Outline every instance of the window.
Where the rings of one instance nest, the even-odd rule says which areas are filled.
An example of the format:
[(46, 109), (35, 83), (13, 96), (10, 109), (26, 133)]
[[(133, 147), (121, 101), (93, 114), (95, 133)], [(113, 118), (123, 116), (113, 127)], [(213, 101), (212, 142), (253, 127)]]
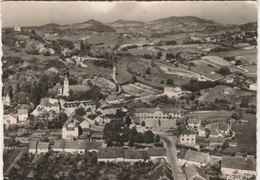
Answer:
[(182, 138), (182, 141), (184, 141), (184, 138)]
[(187, 138), (187, 141), (189, 141), (189, 138)]
[(194, 139), (191, 139), (192, 142)]

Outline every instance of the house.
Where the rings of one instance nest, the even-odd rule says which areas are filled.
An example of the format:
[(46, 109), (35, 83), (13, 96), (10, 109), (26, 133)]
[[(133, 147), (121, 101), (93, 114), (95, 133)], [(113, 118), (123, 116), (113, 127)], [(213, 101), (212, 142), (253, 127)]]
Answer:
[(226, 83), (229, 83), (230, 84), (234, 82), (234, 79), (232, 77), (228, 77), (224, 79)]
[(95, 120), (94, 118), (95, 123), (102, 124), (106, 123), (105, 122), (103, 118), (99, 116), (96, 116)]
[(211, 123), (210, 128), (210, 137), (221, 137), (228, 136), (229, 134), (229, 124), (224, 122), (218, 122), (216, 123)]
[(32, 141), (29, 145), (29, 153), (34, 154), (36, 154), (37, 150), (37, 141)]
[(28, 109), (18, 109), (17, 113), (18, 115), (18, 121), (22, 122), (26, 122), (28, 119)]
[(203, 137), (207, 136), (206, 135), (206, 128), (204, 126), (200, 125), (198, 129), (198, 136)]
[(21, 26), (15, 26), (14, 29), (15, 32), (21, 32), (22, 30)]
[(64, 124), (62, 128), (62, 138), (65, 139), (70, 140), (78, 138), (80, 134), (79, 129), (79, 124), (76, 119), (70, 118), (64, 123)]
[(64, 152), (73, 153), (75, 153), (84, 154), (86, 149), (85, 142), (83, 141), (65, 141), (64, 146)]
[(184, 91), (179, 87), (174, 88), (172, 87), (165, 87), (164, 90), (164, 94), (171, 98), (173, 97), (174, 98), (179, 98), (183, 96), (186, 96), (191, 94), (191, 91)]
[(8, 115), (4, 115), (3, 120), (4, 125), (7, 125), (8, 126), (12, 124), (17, 124), (17, 116), (16, 116), (13, 114), (6, 114)]
[(191, 165), (189, 166), (184, 168), (184, 172), (187, 180), (207, 180), (209, 179), (205, 173), (204, 173), (202, 169), (195, 165)]
[(132, 163), (141, 161), (145, 161), (148, 160), (148, 151), (146, 150), (138, 150), (133, 148), (131, 149), (124, 149), (124, 162), (128, 162)]
[(149, 174), (149, 180), (173, 180), (171, 167), (170, 166), (168, 163), (162, 162), (164, 163), (158, 163), (154, 169), (150, 172), (149, 172), (148, 176)]
[(196, 151), (188, 150), (181, 150), (178, 155), (178, 161), (181, 166), (184, 165), (188, 165), (186, 166), (192, 165), (192, 164), (200, 167), (202, 166), (206, 166), (209, 160), (210, 160), (210, 156), (209, 153), (200, 152)]
[(9, 94), (7, 94), (7, 95), (2, 97), (2, 101), (4, 106), (10, 106), (11, 104), (11, 100)]
[(208, 141), (209, 139), (209, 146), (212, 147), (218, 146), (222, 146), (225, 140), (225, 138), (223, 137), (209, 137)]
[(37, 154), (43, 153), (47, 153), (49, 150), (49, 144), (48, 142), (44, 142), (32, 141), (29, 145), (29, 153), (34, 154), (39, 153)]
[(256, 91), (257, 91), (257, 87), (256, 83), (252, 83), (254, 84), (249, 85), (249, 90)]
[(90, 124), (88, 120), (85, 119), (81, 122), (80, 122), (79, 126), (84, 130), (85, 129), (89, 129), (90, 128)]
[(239, 177), (243, 177), (244, 175), (244, 179), (248, 179), (245, 177), (256, 176), (256, 163), (255, 159), (249, 158), (238, 157), (230, 156), (223, 155), (222, 160), (221, 167), (221, 171), (224, 176), (229, 177), (227, 176), (239, 175)]
[(194, 130), (194, 131), (198, 132), (198, 130), (201, 124), (201, 119), (199, 118), (189, 118), (187, 121), (188, 126), (193, 128)]
[(195, 145), (196, 143), (196, 132), (192, 130), (186, 129), (182, 131), (179, 138), (180, 142), (180, 144), (191, 145)]
[(133, 116), (133, 118), (139, 121), (140, 123), (144, 121), (146, 127), (153, 127), (172, 128), (176, 128), (176, 121), (183, 116), (184, 113), (185, 112), (180, 109), (176, 108), (163, 108), (158, 107), (154, 108), (140, 108), (136, 110)]
[(239, 120), (239, 124), (242, 125), (248, 125), (249, 121), (244, 119), (240, 119), (242, 120)]
[(124, 158), (124, 149), (121, 147), (108, 147), (106, 148), (101, 148), (99, 149), (97, 158), (98, 162), (123, 162)]
[(47, 153), (49, 150), (49, 143), (47, 142), (38, 142), (37, 147), (37, 153)]
[(99, 141), (103, 141), (104, 140), (104, 136), (103, 131), (93, 131), (90, 136), (90, 140), (95, 142)]
[(63, 94), (63, 88), (62, 84), (58, 83), (50, 90), (50, 91), (57, 96), (62, 96)]
[(224, 88), (222, 93), (225, 95), (232, 95), (236, 92), (232, 89), (233, 88), (228, 87)]
[(106, 144), (102, 144), (101, 142), (93, 142), (85, 141), (85, 146), (87, 151), (90, 152), (98, 152), (101, 147), (104, 147), (102, 148), (106, 147)]
[(167, 161), (166, 149), (163, 147), (148, 147), (148, 153), (149, 159), (153, 161), (154, 160), (163, 158), (164, 159)]
[(63, 105), (63, 109), (64, 109), (66, 113), (71, 114), (78, 108), (84, 108), (86, 110), (89, 108), (94, 111), (95, 111), (96, 107), (95, 103), (93, 101), (89, 100), (84, 100), (86, 101), (75, 101), (65, 102)]
[(60, 114), (60, 104), (58, 99), (48, 98), (42, 98), (40, 103), (31, 114), (34, 116), (38, 116), (44, 113), (48, 112), (53, 111), (58, 114), (59, 112)]
[(63, 152), (64, 150), (65, 144), (65, 140), (54, 140), (54, 144), (52, 148), (53, 151), (58, 152)]

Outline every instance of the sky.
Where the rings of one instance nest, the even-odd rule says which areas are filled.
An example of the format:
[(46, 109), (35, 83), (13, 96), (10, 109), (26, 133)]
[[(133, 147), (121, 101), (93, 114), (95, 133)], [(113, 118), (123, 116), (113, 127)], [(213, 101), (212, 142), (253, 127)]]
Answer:
[(49, 23), (57, 23), (61, 25), (77, 23), (86, 21), (90, 19), (94, 19), (105, 23), (114, 21), (119, 19), (143, 21), (145, 22), (172, 16), (195, 16), (225, 24), (241, 24), (249, 22), (257, 21), (257, 3), (249, 1), (223, 1), (215, 2), (211, 1), (205, 2), (186, 1), (182, 2), (178, 1), (172, 2), (166, 2), (2, 2), (1, 5), (2, 27), (23, 26), (34, 26), (43, 25)]

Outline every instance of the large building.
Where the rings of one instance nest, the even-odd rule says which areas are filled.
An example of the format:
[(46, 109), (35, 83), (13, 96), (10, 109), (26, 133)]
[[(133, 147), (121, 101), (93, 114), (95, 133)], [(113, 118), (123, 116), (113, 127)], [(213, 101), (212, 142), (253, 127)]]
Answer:
[(94, 102), (90, 100), (87, 100), (83, 101), (70, 101), (66, 102), (63, 104), (62, 105), (63, 109), (64, 109), (66, 114), (69, 115), (73, 113), (77, 108), (82, 108), (86, 110), (86, 112), (89, 108), (94, 111), (96, 108), (96, 106)]
[(18, 121), (22, 122), (26, 122), (28, 119), (29, 114), (28, 113), (28, 109), (18, 109), (17, 113), (18, 115)]
[(181, 166), (184, 165), (186, 166), (195, 165), (199, 167), (206, 166), (209, 161), (210, 161), (211, 157), (210, 157), (209, 153), (205, 153), (196, 151), (188, 150), (181, 150), (179, 154), (178, 155), (178, 161)]
[(184, 112), (178, 109), (169, 108), (171, 109), (162, 108), (156, 107), (158, 108), (143, 108), (137, 109), (135, 113), (134, 114), (134, 118), (140, 122), (140, 123), (144, 122), (146, 127), (153, 127), (172, 128), (176, 128), (176, 121), (180, 118), (182, 117)]
[(64, 124), (62, 128), (62, 138), (64, 139), (71, 140), (76, 139), (78, 138), (80, 134), (79, 129), (79, 124), (76, 119), (72, 118), (71, 118), (67, 120)]

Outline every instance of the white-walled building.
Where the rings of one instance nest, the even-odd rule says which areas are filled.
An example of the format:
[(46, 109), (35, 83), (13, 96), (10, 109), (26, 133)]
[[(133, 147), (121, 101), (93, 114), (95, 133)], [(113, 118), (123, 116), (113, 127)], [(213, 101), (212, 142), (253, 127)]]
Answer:
[(6, 114), (8, 115), (4, 115), (3, 121), (4, 119), (3, 123), (6, 125), (17, 124), (17, 117), (15, 115), (11, 114)]
[(28, 113), (28, 109), (18, 109), (17, 113), (18, 115), (18, 121), (22, 122), (26, 122), (28, 119), (28, 115), (29, 117)]
[(184, 91), (179, 87), (174, 88), (172, 87), (165, 87), (164, 90), (164, 94), (168, 96), (168, 97), (179, 98), (183, 96), (186, 96), (191, 94), (191, 91)]
[(200, 125), (198, 129), (198, 136), (203, 137), (207, 136), (206, 135), (206, 128), (204, 126)]
[(253, 91), (257, 91), (257, 84), (256, 83), (252, 83), (254, 84), (249, 85), (249, 89)]
[(153, 161), (157, 159), (161, 159), (162, 158), (166, 160), (164, 161), (168, 161), (166, 153), (166, 149), (163, 147), (148, 147), (148, 153), (149, 159)]
[(77, 139), (79, 136), (79, 126), (78, 122), (74, 119), (70, 119), (66, 121), (63, 126), (62, 131), (62, 138), (65, 139), (71, 140), (73, 139)]
[(199, 167), (206, 166), (210, 159), (210, 157), (209, 153), (205, 153), (196, 151), (188, 150), (181, 150), (179, 154), (178, 155), (178, 161), (181, 167), (183, 165), (189, 166), (190, 165), (195, 165)]
[(189, 145), (195, 145), (196, 143), (196, 135), (197, 135), (195, 131), (186, 129), (187, 130), (182, 131), (179, 138), (180, 142), (180, 144)]
[(194, 131), (198, 132), (198, 130), (201, 124), (201, 119), (199, 118), (189, 118), (187, 121), (188, 126), (193, 128)]
[(172, 128), (176, 128), (176, 121), (183, 116), (184, 111), (183, 111), (179, 109), (169, 108), (169, 109), (157, 107), (158, 108), (143, 108), (137, 109), (135, 113), (134, 112), (134, 117), (135, 119), (140, 121), (140, 124), (143, 120), (145, 122), (145, 126), (149, 127), (153, 127)]

